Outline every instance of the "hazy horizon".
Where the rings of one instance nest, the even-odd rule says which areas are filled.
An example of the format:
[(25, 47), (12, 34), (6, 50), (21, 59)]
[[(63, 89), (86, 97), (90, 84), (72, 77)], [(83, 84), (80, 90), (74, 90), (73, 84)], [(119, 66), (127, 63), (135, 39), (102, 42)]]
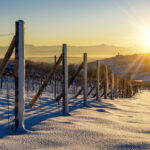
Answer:
[[(89, 53), (89, 57), (100, 57), (97, 55), (103, 55), (107, 56), (107, 55), (111, 56), (119, 54), (122, 55), (132, 54), (139, 53), (148, 53), (149, 51), (149, 50), (141, 46), (136, 45), (129, 47), (131, 46), (121, 47), (119, 46), (106, 44), (102, 43), (103, 44), (93, 45), (86, 45), (82, 46), (76, 45), (68, 45), (67, 43), (67, 47), (69, 56), (79, 57), (84, 53)], [(39, 45), (41, 46), (30, 44), (25, 44), (25, 51), (27, 51), (26, 55), (27, 54), (28, 55), (32, 53), (32, 55), (28, 57), (34, 57), (34, 54), (37, 58), (38, 57), (37, 53), (39, 52), (42, 53), (42, 52), (45, 53), (44, 57), (47, 57), (46, 51), (49, 55), (49, 51), (52, 55), (54, 55), (61, 52), (62, 48), (62, 45)], [(0, 56), (7, 50), (8, 46), (1, 46), (0, 44), (0, 49), (2, 53), (0, 53)], [(39, 56), (43, 56), (44, 55), (39, 55)], [(36, 52), (36, 53), (33, 52), (37, 51)]]
[[(68, 45), (67, 50), (68, 48), (68, 63), (81, 63), (83, 60), (83, 53), (87, 53), (88, 58), (88, 62), (93, 62), (91, 61), (99, 60), (107, 58), (113, 57), (119, 54), (122, 55), (142, 54), (144, 54), (144, 53), (139, 47), (137, 50), (137, 47), (117, 47), (112, 45), (102, 44), (101, 45), (89, 46), (72, 46)], [(42, 62), (53, 63), (54, 61), (54, 56), (60, 57), (59, 56), (61, 53), (62, 49), (62, 45), (52, 46), (39, 46), (29, 45), (25, 45), (25, 58), (26, 60), (30, 60), (36, 62)], [(3, 58), (5, 54), (8, 47), (1, 47), (0, 45), (0, 58)], [(14, 57), (15, 56), (12, 56), (12, 60)], [(146, 49), (145, 52), (146, 54)]]
[[(60, 45), (64, 43), (74, 46), (92, 46), (98, 45), (102, 43), (109, 45), (114, 45), (120, 47), (131, 47), (137, 45), (143, 46), (143, 53), (146, 48), (146, 52), (150, 51), (150, 21), (149, 17), (150, 11), (150, 1), (146, 0), (137, 0), (133, 1), (127, 0), (123, 1), (107, 0), (109, 1), (97, 0), (81, 0), (65, 0), (61, 1), (59, 0), (51, 1), (47, 0), (43, 1), (39, 0), (33, 1), (26, 0), (26, 1), (13, 0), (15, 1), (7, 0), (0, 2), (0, 15), (1, 21), (0, 28), (0, 46), (8, 46), (15, 31), (15, 20), (21, 19), (25, 21), (25, 44), (40, 46), (41, 45), (47, 46)], [(10, 36), (1, 36), (6, 34)]]
[(93, 57), (106, 58), (118, 55), (116, 54), (126, 55), (146, 53), (150, 53), (150, 21), (149, 17), (150, 11), (150, 1), (146, 0), (140, 1), (142, 0), (129, 1), (131, 0), (120, 1), (110, 0), (106, 1), (100, 0), (81, 0), (83, 1), (78, 0), (74, 1), (75, 0), (57, 0), (53, 1), (45, 0), (44, 1), (40, 0), (32, 1), (28, 0), (24, 1), (16, 0), (12, 1), (10, 0), (0, 1), (0, 16), (1, 20), (0, 27), (0, 57), (3, 56), (13, 37), (15, 33), (15, 22), (19, 19), (24, 20), (25, 24), (25, 49), (26, 57), (51, 57), (55, 55), (58, 56), (60, 55), (62, 43), (66, 43), (68, 46), (68, 56), (77, 57), (82, 57), (83, 53), (88, 53), (88, 57), (95, 58)]

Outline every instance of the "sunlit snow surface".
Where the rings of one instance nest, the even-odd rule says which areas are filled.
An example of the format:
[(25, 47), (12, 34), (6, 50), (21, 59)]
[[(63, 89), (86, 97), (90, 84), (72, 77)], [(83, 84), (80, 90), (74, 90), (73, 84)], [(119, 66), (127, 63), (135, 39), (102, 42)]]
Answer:
[[(29, 92), (27, 97), (25, 119), (25, 123), (27, 131), (26, 133), (16, 133), (9, 129), (8, 131), (7, 120), (7, 108), (6, 91), (0, 91), (1, 98), (0, 103), (0, 150), (12, 149), (13, 150), (20, 150), (25, 149), (30, 150), (34, 149), (39, 150), (47, 149), (70, 150), (95, 150), (100, 149), (105, 150), (120, 149), (150, 149), (150, 91), (144, 91), (136, 95), (135, 97), (128, 99), (102, 100), (101, 102), (97, 102), (93, 99), (89, 99), (89, 107), (83, 107), (82, 98), (75, 100), (74, 99), (70, 100), (70, 115), (64, 117), (61, 112), (61, 105), (59, 105), (52, 100), (49, 99), (50, 95), (46, 93), (44, 93), (36, 105), (35, 108), (31, 109), (27, 108), (27, 104), (31, 99), (34, 93), (35, 92)], [(11, 94), (10, 99), (10, 106), (11, 104), (11, 97), (13, 99), (13, 93), (8, 93)], [(12, 113), (10, 111), (10, 116)]]

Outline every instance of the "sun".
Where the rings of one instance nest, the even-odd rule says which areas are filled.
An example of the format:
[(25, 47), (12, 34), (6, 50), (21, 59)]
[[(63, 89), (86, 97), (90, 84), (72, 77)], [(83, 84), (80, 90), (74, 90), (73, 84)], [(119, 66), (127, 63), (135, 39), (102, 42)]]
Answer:
[(150, 48), (150, 28), (145, 28), (143, 31), (142, 35), (141, 36), (143, 43), (143, 45), (144, 43), (147, 48)]
[(150, 25), (143, 25), (143, 26), (139, 28), (139, 36), (138, 34), (139, 38), (139, 42), (143, 45), (148, 49), (150, 50)]
[(146, 31), (143, 38), (144, 38), (144, 39), (146, 46), (148, 46), (150, 49), (150, 29)]

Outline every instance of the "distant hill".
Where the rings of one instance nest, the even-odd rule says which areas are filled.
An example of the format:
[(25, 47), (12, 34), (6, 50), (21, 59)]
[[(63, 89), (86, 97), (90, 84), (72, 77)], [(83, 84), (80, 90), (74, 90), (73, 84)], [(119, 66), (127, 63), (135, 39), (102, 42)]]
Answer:
[(126, 65), (131, 64), (141, 64), (150, 65), (150, 53), (145, 53), (147, 54), (140, 54), (126, 55), (117, 55), (113, 57), (107, 58), (104, 60), (107, 61), (114, 62), (119, 65), (124, 65), (128, 64)]
[[(131, 55), (117, 55), (114, 57), (104, 59), (103, 61), (109, 62), (111, 62), (109, 63), (114, 65), (110, 65), (116, 73), (125, 74), (130, 74), (131, 72), (131, 74), (135, 73), (133, 74), (140, 73), (150, 71), (150, 54), (135, 54)], [(93, 67), (94, 65), (95, 61), (94, 63), (93, 61)], [(91, 64), (92, 66), (92, 63)]]
[[(82, 57), (84, 52), (85, 52), (88, 54), (88, 58), (92, 60), (112, 57), (112, 56), (116, 56), (118, 53), (122, 55), (127, 55), (137, 53), (141, 53), (140, 49), (139, 49), (136, 47), (119, 47), (111, 45), (101, 44), (102, 45), (92, 46), (68, 46), (68, 56), (74, 58), (72, 57), (78, 57), (82, 60), (83, 59), (79, 57)], [(25, 53), (26, 59), (30, 59), (36, 61), (42, 61), (49, 62), (49, 57), (59, 56), (62, 50), (62, 46), (39, 46), (29, 45), (25, 45)], [(3, 57), (8, 47), (0, 47), (0, 57)], [(73, 59), (77, 60), (75, 58)]]
[[(119, 47), (111, 45), (101, 44), (102, 45), (92, 46), (68, 46), (68, 55), (75, 56), (80, 56), (85, 52), (86, 52), (91, 56), (100, 56), (104, 55), (107, 56), (111, 56), (115, 55), (119, 53), (122, 55), (129, 54), (137, 53), (142, 52), (136, 47)], [(27, 57), (32, 56), (42, 56), (40, 57), (50, 56), (59, 55), (61, 51), (62, 47), (63, 46), (41, 46), (25, 45), (25, 49), (26, 55)], [(0, 56), (3, 56), (5, 51), (6, 51), (8, 47), (1, 47), (0, 45)]]

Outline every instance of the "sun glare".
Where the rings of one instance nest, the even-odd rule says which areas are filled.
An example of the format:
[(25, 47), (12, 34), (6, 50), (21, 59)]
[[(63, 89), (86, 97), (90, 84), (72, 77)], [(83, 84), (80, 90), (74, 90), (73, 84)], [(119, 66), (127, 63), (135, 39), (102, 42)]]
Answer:
[(139, 38), (139, 42), (145, 46), (146, 48), (150, 50), (150, 26), (146, 25), (143, 26), (139, 28), (141, 29), (138, 31), (140, 31)]
[(144, 36), (146, 47), (147, 45), (150, 49), (150, 29), (146, 31)]

